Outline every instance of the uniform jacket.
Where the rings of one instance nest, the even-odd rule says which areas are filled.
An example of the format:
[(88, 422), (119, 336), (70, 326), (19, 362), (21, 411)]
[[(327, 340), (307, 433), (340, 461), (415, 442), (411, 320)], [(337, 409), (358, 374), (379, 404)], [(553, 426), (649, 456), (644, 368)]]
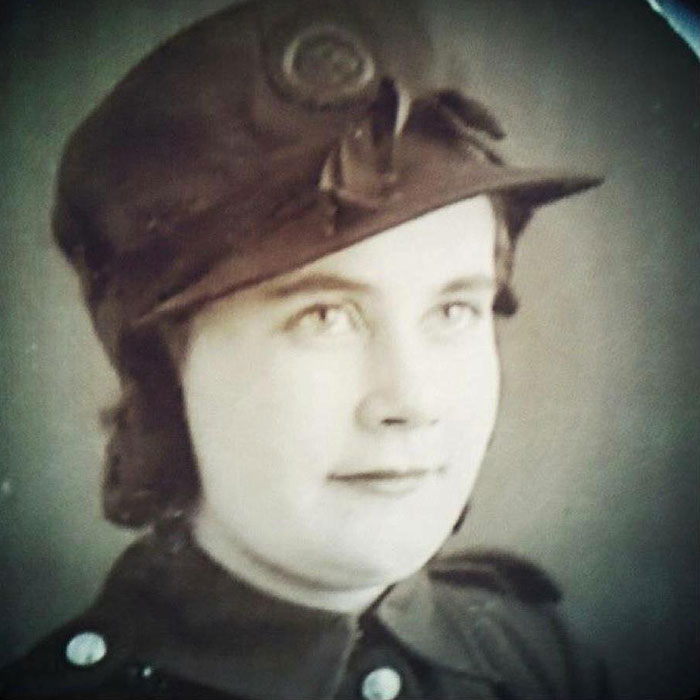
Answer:
[[(419, 698), (447, 700), (482, 699), (593, 698), (606, 696), (601, 674), (593, 664), (585, 661), (554, 610), (559, 592), (540, 570), (525, 561), (501, 554), (468, 554), (432, 561), (423, 571), (393, 587), (360, 617), (301, 607), (268, 596), (232, 577), (193, 544), (187, 530), (181, 527), (148, 535), (129, 548), (116, 563), (97, 601), (87, 612), (49, 636), (29, 654), (0, 673), (0, 698), (198, 698), (259, 700), (289, 698), (360, 698), (378, 700)], [(67, 645), (86, 631), (104, 642), (102, 658), (80, 665), (70, 662)]]

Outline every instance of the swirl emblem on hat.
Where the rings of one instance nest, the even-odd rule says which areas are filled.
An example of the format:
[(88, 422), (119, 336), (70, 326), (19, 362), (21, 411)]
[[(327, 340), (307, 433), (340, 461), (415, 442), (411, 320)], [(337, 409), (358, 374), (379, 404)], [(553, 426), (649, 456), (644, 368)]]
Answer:
[(281, 72), (290, 91), (296, 98), (319, 107), (341, 104), (358, 96), (375, 76), (375, 62), (370, 52), (356, 36), (346, 29), (330, 24), (309, 26), (298, 33), (287, 45), (282, 55)]

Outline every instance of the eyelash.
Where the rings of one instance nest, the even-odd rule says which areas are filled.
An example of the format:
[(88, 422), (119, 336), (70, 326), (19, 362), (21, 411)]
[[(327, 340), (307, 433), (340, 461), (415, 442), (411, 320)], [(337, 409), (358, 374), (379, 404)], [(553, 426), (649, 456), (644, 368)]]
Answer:
[[(319, 302), (305, 308), (288, 320), (284, 325), (284, 331), (301, 333), (305, 330), (304, 323), (307, 319), (312, 319), (315, 315), (319, 322), (318, 328), (307, 328), (309, 335), (324, 335), (324, 331), (331, 329), (331, 326), (323, 327), (328, 320), (322, 316), (338, 311), (345, 314), (349, 322), (348, 328), (342, 330), (338, 333), (326, 333), (330, 336), (344, 336), (349, 330), (354, 331), (367, 329), (368, 325), (360, 309), (354, 304), (350, 302)], [(426, 314), (425, 319), (428, 329), (437, 335), (460, 331), (466, 328), (483, 317), (483, 310), (479, 304), (462, 300), (452, 300), (438, 305)], [(456, 318), (450, 318), (450, 309), (458, 309), (469, 313), (465, 316), (461, 315)], [(438, 325), (431, 324), (434, 320)], [(438, 311), (438, 318), (434, 315)]]
[[(446, 324), (448, 332), (454, 330), (462, 330), (469, 326), (483, 317), (483, 311), (480, 306), (474, 303), (461, 301), (452, 301), (441, 304), (436, 308), (441, 314), (440, 320)], [(458, 309), (462, 312), (466, 312), (467, 316), (461, 313), (459, 317), (455, 318), (450, 317), (450, 309)], [(444, 329), (441, 327), (436, 329), (438, 333)]]
[[(284, 330), (289, 331), (299, 330), (305, 319), (310, 319), (315, 315), (319, 318), (324, 314), (336, 311), (346, 312), (353, 329), (358, 329), (365, 323), (359, 310), (355, 305), (347, 302), (341, 302), (339, 303), (317, 303), (303, 309), (284, 324)], [(320, 320), (323, 323), (325, 319)]]
[(472, 313), (475, 317), (479, 318), (483, 315), (483, 311), (478, 304), (462, 301), (451, 301), (446, 303), (439, 306), (439, 308), (445, 311), (451, 308), (458, 308), (467, 310)]

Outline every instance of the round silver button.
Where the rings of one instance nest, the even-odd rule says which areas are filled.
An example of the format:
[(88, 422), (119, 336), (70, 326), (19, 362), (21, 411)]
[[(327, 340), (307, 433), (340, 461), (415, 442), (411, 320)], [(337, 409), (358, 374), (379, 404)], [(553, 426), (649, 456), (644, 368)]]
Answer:
[(103, 659), (107, 651), (107, 647), (106, 642), (103, 636), (95, 632), (85, 631), (76, 635), (70, 640), (66, 646), (65, 653), (66, 658), (72, 665), (84, 667), (94, 665)]
[(390, 667), (381, 667), (370, 672), (365, 678), (360, 689), (364, 700), (393, 700), (400, 694), (402, 683), (401, 677), (397, 671)]

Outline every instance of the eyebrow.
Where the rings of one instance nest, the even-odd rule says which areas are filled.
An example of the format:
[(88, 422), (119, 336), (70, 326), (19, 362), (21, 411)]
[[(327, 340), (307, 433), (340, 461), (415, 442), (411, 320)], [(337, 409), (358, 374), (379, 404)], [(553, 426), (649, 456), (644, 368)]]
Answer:
[(439, 290), (439, 294), (445, 294), (495, 289), (496, 285), (496, 281), (493, 277), (485, 275), (474, 275), (465, 277), (458, 278), (450, 282)]
[[(290, 281), (276, 284), (265, 292), (265, 298), (271, 300), (285, 299), (297, 295), (311, 294), (330, 291), (353, 293), (370, 294), (375, 289), (370, 284), (338, 275), (326, 273), (312, 273)], [(438, 295), (494, 289), (496, 285), (495, 278), (485, 275), (475, 275), (457, 278), (451, 281), (438, 290)]]
[(325, 273), (312, 273), (291, 281), (277, 284), (265, 292), (265, 298), (270, 299), (284, 299), (295, 295), (310, 294), (326, 291), (337, 291), (368, 294), (372, 291), (372, 286), (366, 283), (346, 278), (338, 275)]

